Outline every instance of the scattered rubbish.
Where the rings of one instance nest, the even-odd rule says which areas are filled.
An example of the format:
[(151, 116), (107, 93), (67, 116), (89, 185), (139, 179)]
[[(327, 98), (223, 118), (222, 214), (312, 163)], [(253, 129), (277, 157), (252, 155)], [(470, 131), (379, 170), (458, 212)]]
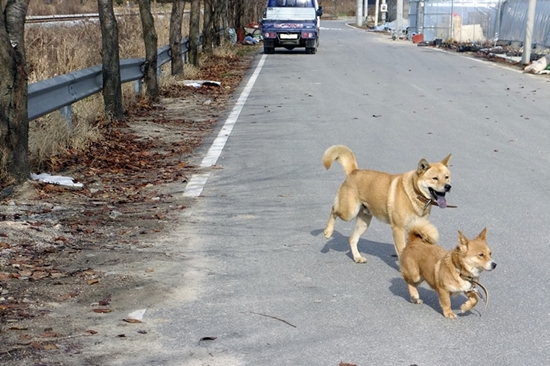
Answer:
[(221, 82), (216, 81), (204, 80), (187, 80), (182, 83), (186, 86), (191, 86), (196, 88), (200, 88), (203, 86), (221, 86)]
[(128, 318), (138, 320), (143, 320), (143, 317), (146, 311), (146, 309), (141, 309), (132, 312), (128, 314)]
[(69, 187), (82, 188), (84, 184), (80, 183), (75, 183), (73, 178), (69, 177), (59, 176), (53, 176), (46, 173), (38, 174), (31, 173), (31, 178), (40, 182)]
[(546, 56), (542, 57), (536, 61), (533, 62), (525, 67), (524, 70), (525, 73), (542, 74), (546, 74), (550, 73), (550, 56), (548, 55), (544, 55)]
[(419, 33), (421, 34), (413, 34), (412, 37), (412, 42), (415, 43), (419, 43), (424, 41), (424, 37), (423, 34)]
[(248, 37), (247, 35), (242, 43), (244, 45), (254, 45), (258, 43), (258, 41), (254, 38), (253, 37), (248, 35)]

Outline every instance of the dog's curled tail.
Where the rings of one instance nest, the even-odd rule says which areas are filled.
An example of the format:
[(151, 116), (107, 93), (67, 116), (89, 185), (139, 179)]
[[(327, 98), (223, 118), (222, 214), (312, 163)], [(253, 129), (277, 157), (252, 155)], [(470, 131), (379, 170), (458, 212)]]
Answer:
[(424, 243), (431, 244), (437, 244), (439, 240), (439, 234), (437, 228), (425, 218), (420, 218), (413, 221), (408, 227), (408, 244), (416, 238), (420, 238)]
[(327, 149), (323, 155), (323, 163), (327, 171), (331, 166), (333, 161), (337, 160), (342, 166), (347, 177), (352, 171), (359, 169), (358, 168), (356, 159), (352, 151), (347, 146), (341, 145), (333, 145)]

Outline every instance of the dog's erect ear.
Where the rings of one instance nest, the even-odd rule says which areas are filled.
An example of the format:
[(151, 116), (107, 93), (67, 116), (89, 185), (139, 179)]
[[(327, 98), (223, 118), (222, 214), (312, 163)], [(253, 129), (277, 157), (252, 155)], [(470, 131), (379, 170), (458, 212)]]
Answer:
[(469, 242), (465, 235), (459, 230), (458, 233), (458, 246), (461, 252), (462, 253), (466, 253), (468, 250), (468, 246)]
[(480, 240), (485, 240), (486, 238), (487, 228), (484, 228), (478, 236), (477, 238), (482, 239)]
[(418, 164), (417, 173), (420, 175), (427, 171), (430, 167), (430, 166), (429, 162), (425, 159), (424, 158), (420, 160)]
[(452, 155), (453, 154), (449, 154), (446, 158), (443, 159), (440, 163), (446, 166), (448, 166), (448, 164)]

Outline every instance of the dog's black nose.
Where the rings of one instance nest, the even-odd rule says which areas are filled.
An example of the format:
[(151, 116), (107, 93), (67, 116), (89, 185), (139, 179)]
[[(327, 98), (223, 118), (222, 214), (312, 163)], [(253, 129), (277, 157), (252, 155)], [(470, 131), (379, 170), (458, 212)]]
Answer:
[(495, 269), (497, 265), (494, 261), (491, 266), (492, 266), (492, 269)]
[(449, 184), (447, 184), (444, 186), (445, 192), (449, 192), (451, 189), (451, 185)]

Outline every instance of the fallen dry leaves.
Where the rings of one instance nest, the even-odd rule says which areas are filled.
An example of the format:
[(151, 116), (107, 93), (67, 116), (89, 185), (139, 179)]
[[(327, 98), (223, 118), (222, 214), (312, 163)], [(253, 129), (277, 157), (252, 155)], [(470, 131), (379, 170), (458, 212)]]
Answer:
[[(200, 79), (222, 81), (222, 87), (207, 86), (197, 89), (177, 84), (161, 88), (161, 101), (153, 105), (141, 101), (135, 110), (128, 111), (125, 121), (104, 127), (104, 138), (93, 144), (83, 153), (71, 151), (52, 160), (47, 173), (70, 176), (85, 185), (83, 189), (68, 189), (57, 185), (29, 182), (14, 193), (0, 198), (0, 331), (3, 341), (0, 347), (0, 364), (21, 360), (38, 352), (58, 352), (61, 360), (68, 354), (78, 354), (82, 346), (76, 343), (75, 337), (92, 336), (99, 332), (86, 325), (78, 326), (80, 319), (68, 316), (60, 321), (49, 317), (52, 304), (67, 306), (86, 304), (88, 313), (107, 314), (119, 308), (116, 303), (123, 300), (124, 288), (117, 287), (117, 297), (111, 296), (114, 281), (118, 279), (129, 289), (135, 289), (134, 279), (113, 275), (109, 276), (97, 269), (98, 265), (117, 265), (147, 238), (160, 232), (186, 207), (175, 199), (164, 187), (175, 184), (183, 184), (196, 168), (191, 162), (195, 150), (211, 132), (227, 106), (227, 102), (252, 62), (253, 53), (244, 58), (240, 57), (206, 60), (201, 70)], [(125, 323), (141, 323), (139, 319), (123, 318)], [(149, 267), (145, 272), (150, 277), (156, 273)], [(179, 109), (175, 112), (168, 107), (174, 103)], [(138, 334), (147, 334), (147, 330), (139, 329)], [(138, 130), (145, 125), (149, 130)]]

